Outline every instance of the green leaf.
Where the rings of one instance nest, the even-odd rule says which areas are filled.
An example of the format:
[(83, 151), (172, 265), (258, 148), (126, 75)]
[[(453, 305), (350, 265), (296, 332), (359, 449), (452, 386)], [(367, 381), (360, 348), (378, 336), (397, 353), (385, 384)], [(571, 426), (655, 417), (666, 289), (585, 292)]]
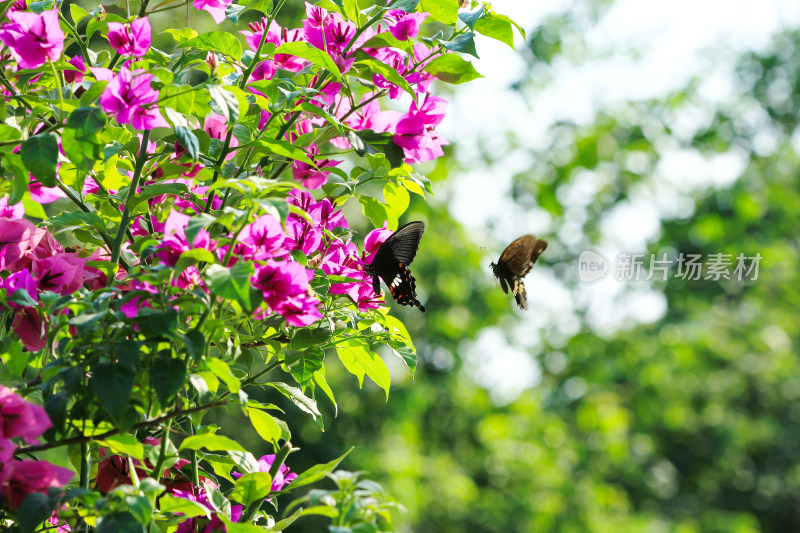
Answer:
[(230, 498), (247, 506), (252, 503), (266, 498), (271, 491), (272, 481), (272, 477), (266, 472), (255, 472), (242, 475), (235, 483)]
[(144, 525), (139, 523), (133, 515), (129, 512), (123, 512), (121, 513), (116, 513), (99, 517), (97, 521), (96, 533), (145, 533), (145, 529)]
[(298, 329), (290, 341), (289, 348), (293, 350), (300, 350), (308, 348), (316, 347), (327, 342), (330, 339), (331, 335), (330, 329), (326, 327), (319, 327), (315, 328), (304, 328)]
[(400, 75), (396, 70), (387, 64), (373, 59), (369, 59), (355, 62), (353, 66), (359, 70), (366, 69), (375, 74), (380, 74), (388, 81), (398, 86), (411, 95), (412, 99), (416, 100), (417, 95), (407, 80)]
[(248, 10), (253, 10), (261, 12), (265, 15), (269, 15), (272, 11), (272, 7), (273, 5), (272, 0), (253, 0), (244, 4)]
[(298, 384), (304, 387), (312, 378), (314, 373), (322, 367), (324, 352), (318, 348), (310, 348), (305, 350), (288, 350), (285, 354), (285, 363)]
[(130, 367), (117, 363), (106, 362), (100, 364), (93, 370), (90, 385), (92, 390), (99, 401), (100, 406), (115, 419), (119, 420), (128, 406), (129, 401), (135, 378), (135, 373)]
[(472, 32), (469, 32), (458, 35), (455, 39), (447, 41), (439, 39), (435, 40), (447, 49), (458, 52), (466, 53), (475, 57), (478, 58), (478, 57), (474, 41), (474, 35)]
[[(241, 60), (242, 52), (242, 46), (239, 40), (235, 36), (227, 32), (215, 31), (202, 34), (178, 45), (182, 47), (189, 47), (201, 50), (225, 54), (237, 61)], [(177, 39), (174, 33), (173, 37)]]
[(341, 80), (341, 74), (337, 66), (328, 53), (315, 47), (308, 43), (301, 41), (288, 42), (281, 45), (275, 50), (274, 54), (286, 54), (298, 57), (309, 61), (317, 67), (326, 70), (332, 74), (335, 79)]
[(190, 193), (189, 187), (182, 183), (157, 183), (143, 188), (139, 194), (137, 194), (131, 205), (131, 210), (141, 203), (161, 195), (170, 194), (180, 196)]
[(485, 12), (487, 4), (482, 4), (471, 10), (461, 10), (459, 13), (458, 18), (472, 30), (474, 31), (476, 22), (481, 18)]
[(129, 434), (117, 434), (98, 441), (99, 444), (108, 448), (115, 454), (122, 454), (130, 456), (141, 461), (144, 460), (144, 447), (135, 437)]
[(169, 400), (177, 394), (186, 382), (188, 378), (188, 372), (186, 367), (186, 363), (182, 360), (170, 357), (159, 357), (155, 361), (151, 371), (151, 378), (158, 397), (162, 405), (166, 405)]
[(254, 267), (252, 263), (245, 261), (240, 261), (230, 268), (215, 264), (208, 267), (204, 273), (207, 284), (212, 293), (227, 299), (238, 301), (247, 310), (251, 310), (250, 291), (250, 278), (254, 272)]
[(95, 107), (80, 107), (72, 112), (68, 118), (65, 129), (62, 134), (62, 146), (66, 155), (74, 165), (85, 173), (89, 172), (97, 161), (101, 158), (101, 144), (96, 134), (106, 125), (106, 117), (101, 108)]
[(348, 451), (338, 458), (328, 463), (313, 466), (301, 474), (289, 484), (293, 490), (294, 489), (313, 483), (322, 479), (328, 474), (332, 472), (347, 455), (353, 450), (352, 446)]
[(457, 23), (459, 5), (458, 0), (420, 0), (419, 7), (420, 11), (429, 13), (431, 17), (447, 25), (451, 25)]
[(366, 374), (374, 382), (385, 391), (388, 400), (390, 384), (390, 375), (388, 369), (382, 359), (375, 353), (367, 350), (362, 342), (357, 340), (340, 342), (336, 346), (337, 353), (345, 367), (359, 379), (360, 385), (363, 385), (363, 375)]
[(274, 532), (282, 532), (289, 526), (299, 518), (304, 515), (303, 513), (304, 509), (301, 508), (288, 517), (281, 520), (275, 523), (275, 525), (270, 528), (269, 531)]
[(234, 93), (219, 85), (212, 85), (207, 88), (211, 98), (219, 109), (214, 110), (227, 119), (229, 125), (235, 123), (238, 119), (240, 114), (239, 101)]
[(163, 31), (172, 36), (176, 43), (180, 46), (185, 44), (193, 39), (198, 36), (198, 32), (193, 29), (186, 27), (179, 29), (174, 29), (170, 28)]
[(70, 14), (74, 25), (77, 26), (80, 21), (85, 17), (89, 15), (88, 11), (81, 7), (76, 4), (70, 4)]
[(277, 444), (281, 437), (282, 431), (274, 417), (263, 411), (252, 408), (248, 408), (247, 413), (254, 428), (261, 438), (268, 442)]
[(204, 434), (193, 435), (186, 438), (180, 445), (179, 450), (183, 450), (188, 449), (193, 450), (197, 450), (204, 447), (210, 451), (226, 451), (231, 450), (243, 452), (245, 451), (239, 443), (225, 436), (208, 433)]
[(66, 211), (49, 218), (43, 222), (43, 225), (52, 227), (71, 226), (84, 226), (94, 228), (103, 231), (105, 230), (105, 224), (102, 219), (96, 213), (92, 212), (87, 213), (82, 211)]
[(185, 126), (180, 125), (175, 127), (176, 136), (180, 145), (184, 147), (192, 157), (193, 161), (197, 160), (200, 148), (198, 139), (191, 129)]
[(187, 268), (192, 265), (202, 262), (211, 264), (215, 262), (216, 258), (213, 253), (206, 249), (202, 248), (197, 248), (182, 252), (175, 266), (176, 274), (177, 275), (184, 271)]
[(223, 381), (231, 393), (238, 393), (241, 386), (239, 379), (234, 376), (230, 369), (229, 365), (223, 360), (215, 358), (210, 358), (206, 360), (206, 364), (211, 372), (221, 380)]
[(410, 202), (410, 196), (406, 188), (399, 184), (391, 182), (387, 182), (384, 186), (383, 190), (385, 203), (388, 207), (394, 219), (398, 220), (401, 215), (406, 211)]
[(218, 518), (222, 521), (225, 526), (225, 531), (228, 533), (264, 533), (264, 527), (252, 524), (248, 524), (232, 522), (230, 519), (223, 515), (217, 514)]
[(408, 50), (409, 41), (401, 41), (394, 37), (390, 32), (387, 31), (382, 33), (378, 33), (367, 41), (363, 46), (363, 48), (381, 48), (390, 47), (402, 50)]
[(22, 376), (27, 366), (28, 362), (27, 352), (23, 353), (22, 350), (23, 347), (21, 342), (17, 341), (12, 341), (2, 354), (2, 359), (12, 377), (17, 378)]
[(512, 24), (508, 18), (504, 16), (499, 16), (488, 12), (485, 16), (477, 20), (474, 28), (476, 32), (504, 43), (513, 49), (513, 33)]
[(384, 153), (392, 168), (400, 167), (404, 162), (404, 150), (393, 141), (393, 134), (389, 132), (377, 132), (370, 130), (351, 131), (348, 137), (356, 153), (362, 157), (369, 153)]
[(339, 11), (343, 16), (347, 20), (354, 21), (358, 26), (359, 18), (359, 6), (357, 0), (333, 0), (339, 9)]
[(23, 164), (34, 176), (40, 183), (46, 187), (54, 187), (56, 184), (56, 168), (58, 153), (58, 146), (56, 137), (52, 134), (41, 134), (29, 138), (22, 144), (20, 152)]
[(3, 162), (5, 166), (13, 175), (12, 190), (8, 201), (9, 205), (13, 205), (19, 203), (23, 198), (28, 189), (30, 180), (28, 171), (25, 167), (19, 154), (9, 153), (5, 153)]
[(52, 515), (55, 508), (56, 502), (50, 500), (46, 495), (36, 492), (32, 492), (25, 497), (17, 511), (19, 530), (23, 533), (31, 533), (43, 522)]
[(326, 380), (323, 374), (321, 370), (314, 373), (313, 378), (314, 382), (325, 394), (330, 400), (334, 406), (335, 409), (334, 416), (338, 416), (338, 406), (336, 401), (332, 390)]
[(433, 75), (444, 82), (454, 84), (460, 84), (482, 77), (475, 69), (472, 64), (456, 54), (448, 54), (438, 57), (431, 61), (423, 70)]
[(369, 218), (375, 227), (382, 227), (385, 222), (393, 222), (393, 226), (397, 226), (397, 219), (392, 217), (389, 208), (374, 198), (365, 196), (361, 196), (359, 199), (365, 216)]
[(304, 151), (293, 144), (283, 140), (264, 138), (262, 138), (255, 141), (253, 144), (267, 152), (267, 153), (279, 155), (292, 159), (304, 162), (311, 165), (316, 166), (314, 162), (310, 159)]
[(8, 125), (0, 124), (0, 142), (3, 142), (17, 139), (21, 137), (21, 133), (18, 129)]
[(186, 499), (173, 496), (166, 494), (159, 499), (159, 507), (162, 512), (166, 512), (179, 513), (184, 515), (188, 518), (203, 516), (210, 519), (210, 511), (204, 506), (196, 502)]
[(269, 385), (275, 388), (292, 401), (298, 408), (311, 415), (314, 420), (321, 419), (321, 414), (318, 409), (316, 402), (313, 399), (306, 397), (300, 389), (281, 382), (274, 383), (269, 383)]

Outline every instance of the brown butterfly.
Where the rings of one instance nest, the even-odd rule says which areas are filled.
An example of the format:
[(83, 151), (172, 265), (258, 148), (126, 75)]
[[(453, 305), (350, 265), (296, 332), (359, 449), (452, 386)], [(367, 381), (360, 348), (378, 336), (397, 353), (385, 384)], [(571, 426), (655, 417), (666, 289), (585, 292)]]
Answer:
[(527, 310), (527, 302), (526, 291), (522, 280), (530, 271), (547, 246), (547, 242), (530, 235), (524, 235), (511, 243), (503, 252), (497, 264), (490, 263), (495, 277), (499, 279), (503, 290), (507, 295), (509, 285), (520, 309)]

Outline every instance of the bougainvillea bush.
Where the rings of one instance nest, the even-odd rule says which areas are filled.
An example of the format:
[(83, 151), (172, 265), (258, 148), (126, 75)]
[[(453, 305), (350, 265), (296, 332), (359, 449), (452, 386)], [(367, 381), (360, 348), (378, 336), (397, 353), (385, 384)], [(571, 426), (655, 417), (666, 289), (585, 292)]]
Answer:
[[(381, 294), (376, 294), (363, 265), (397, 226), (412, 193), (425, 196), (430, 184), (412, 165), (438, 158), (446, 141), (437, 132), (448, 103), (434, 93), (436, 79), (455, 85), (479, 77), (465, 56), (475, 54), (475, 32), (512, 44), (513, 22), (478, 3), (460, 6), (456, 0), (396, 1), (364, 8), (353, 0), (306, 4), (302, 26), (286, 29), (275, 20), (284, 0), (199, 0), (98, 7), (18, 0), (3, 3), (0, 27), (0, 163), (0, 286), (2, 377), (0, 388), (0, 526), (25, 531), (279, 531), (305, 514), (328, 516), (332, 531), (372, 531), (389, 529), (395, 504), (376, 484), (336, 469), (341, 458), (300, 473), (292, 470), (291, 420), (307, 415), (324, 425), (317, 401), (337, 402), (325, 378), (324, 358), (335, 356), (361, 383), (366, 375), (389, 394), (390, 376), (377, 348), (401, 358), (413, 373), (416, 358), (412, 340)], [(216, 31), (200, 34), (189, 27), (165, 30), (174, 42), (168, 52), (152, 47), (153, 20), (172, 8), (186, 8), (187, 18), (210, 17), (216, 22), (250, 20), (235, 33)], [(236, 429), (203, 424), (206, 411), (223, 405), (237, 405), (274, 453), (257, 458), (235, 441)], [(356, 237), (342, 212), (346, 202), (358, 206), (376, 230)], [(294, 403), (294, 413), (249, 398), (246, 389), (257, 386)], [(39, 457), (56, 449), (72, 464), (55, 465)], [(327, 487), (282, 496), (327, 478)]]

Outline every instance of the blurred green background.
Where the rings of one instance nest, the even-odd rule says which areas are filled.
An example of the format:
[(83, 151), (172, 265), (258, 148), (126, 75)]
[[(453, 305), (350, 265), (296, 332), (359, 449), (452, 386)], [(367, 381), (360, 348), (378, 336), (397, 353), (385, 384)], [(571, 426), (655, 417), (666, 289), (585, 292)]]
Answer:
[[(478, 97), (469, 86), (440, 90), (455, 93), (444, 133), (451, 141), (447, 157), (421, 169), (434, 183), (435, 196), (427, 203), (415, 199), (406, 218), (426, 220), (428, 227), (413, 269), (427, 314), (390, 305), (409, 327), (421, 361), (413, 380), (399, 360), (385, 354), (394, 378), (389, 403), (380, 389), (367, 383), (362, 390), (330, 353), (328, 379), (338, 399), (338, 417), (323, 400), (328, 421), (325, 432), (290, 405), (286, 410), (299, 452), (288, 459), (294, 471), (331, 459), (356, 445), (342, 467), (366, 471), (407, 508), (397, 518), (400, 532), (666, 531), (779, 532), (800, 530), (800, 366), (795, 348), (798, 341), (800, 192), (798, 112), (800, 108), (800, 33), (789, 29), (763, 30), (755, 45), (713, 46), (699, 54), (701, 66), (669, 86), (609, 99), (578, 92), (573, 103), (561, 90), (558, 103), (583, 109), (579, 118), (561, 117), (550, 108), (551, 88), (583, 83), (584, 78), (563, 82), (563, 72), (595, 70), (624, 89), (645, 68), (659, 68), (658, 59), (645, 55), (635, 40), (596, 50), (592, 37), (619, 9), (618, 2), (563, 2), (533, 20), (512, 64), (505, 68), (504, 93)], [(757, 281), (677, 280), (580, 284), (576, 258), (586, 249), (651, 253), (725, 253), (763, 256)], [(551, 246), (526, 280), (531, 310), (522, 314), (493, 280), (488, 266), (511, 240), (530, 231), (547, 239)], [(712, 30), (714, 18), (682, 4), (670, 8)], [(603, 70), (616, 54), (642, 60), (623, 69)], [(768, 1), (749, 12), (733, 1), (734, 18), (778, 8)], [(303, 518), (291, 531), (325, 531), (324, 523)], [(295, 2), (280, 22), (298, 26), (302, 3)], [(668, 31), (663, 37), (668, 57), (684, 37)], [(258, 437), (244, 424), (237, 437), (252, 450)], [(177, 24), (182, 13), (168, 13), (163, 26)], [(495, 9), (518, 21), (513, 3), (503, 9)], [(474, 131), (475, 115), (484, 121), (485, 131)]]

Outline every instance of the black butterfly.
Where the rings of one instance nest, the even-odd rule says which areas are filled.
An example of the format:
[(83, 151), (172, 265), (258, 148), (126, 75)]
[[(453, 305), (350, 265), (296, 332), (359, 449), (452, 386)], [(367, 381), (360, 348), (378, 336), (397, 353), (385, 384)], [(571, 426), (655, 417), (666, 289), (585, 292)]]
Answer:
[(402, 305), (419, 307), (421, 311), (425, 313), (425, 308), (416, 298), (416, 287), (415, 280), (408, 267), (413, 261), (418, 250), (420, 241), (425, 228), (424, 222), (416, 221), (404, 225), (382, 243), (370, 265), (366, 265), (366, 271), (373, 276), (373, 289), (376, 294), (380, 294), (380, 283), (379, 279), (383, 279), (395, 301)]
[(522, 279), (532, 268), (547, 246), (546, 242), (531, 235), (524, 235), (511, 243), (503, 252), (497, 264), (490, 263), (494, 274), (500, 281), (503, 290), (507, 295), (509, 285), (520, 309), (528, 310), (526, 292)]

